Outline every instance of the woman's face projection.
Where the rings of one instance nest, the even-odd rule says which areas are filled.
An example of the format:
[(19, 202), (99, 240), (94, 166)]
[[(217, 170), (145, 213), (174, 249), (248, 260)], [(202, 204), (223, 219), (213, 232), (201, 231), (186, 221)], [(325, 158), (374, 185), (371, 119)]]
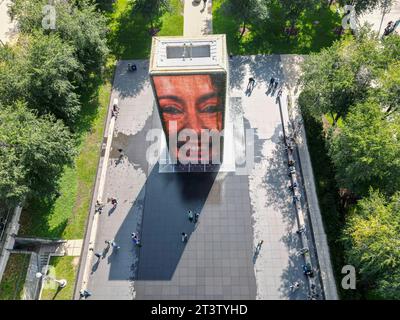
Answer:
[(158, 102), (160, 115), (167, 138), (168, 143), (171, 156), (176, 158), (180, 163), (212, 163), (219, 164), (221, 160), (222, 144), (223, 139), (219, 139), (222, 133), (225, 108), (224, 101), (224, 90), (223, 81), (218, 81), (217, 77), (224, 78), (223, 75), (171, 75), (166, 76), (153, 76), (154, 85)]

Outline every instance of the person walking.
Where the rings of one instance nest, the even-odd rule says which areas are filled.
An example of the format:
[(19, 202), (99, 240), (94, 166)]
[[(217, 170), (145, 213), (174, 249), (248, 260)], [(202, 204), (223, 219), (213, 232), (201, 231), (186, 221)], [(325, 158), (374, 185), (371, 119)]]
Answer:
[(192, 222), (193, 222), (194, 216), (192, 211), (190, 209), (187, 214), (188, 218), (189, 221)]
[(252, 91), (255, 85), (255, 79), (251, 77), (250, 76), (248, 83), (247, 88), (246, 90), (250, 92)]
[(199, 218), (199, 215), (201, 215), (197, 212), (194, 217), (194, 223), (197, 223)]
[(120, 247), (113, 239), (110, 243), (110, 245), (114, 248), (112, 249), (119, 250), (120, 248)]
[(109, 240), (105, 240), (106, 248), (107, 250), (111, 245), (111, 241)]
[(91, 292), (85, 289), (81, 289), (79, 293), (80, 294), (80, 298), (85, 298), (85, 299), (91, 296), (92, 294)]
[(112, 203), (114, 210), (116, 208), (118, 203), (117, 199), (112, 197), (111, 200), (111, 205)]
[(270, 85), (271, 87), (274, 83), (275, 82), (275, 78), (271, 77), (270, 82), (269, 86)]
[(188, 238), (188, 235), (184, 232), (182, 232), (181, 235), (181, 239), (183, 243), (186, 243)]
[(256, 248), (256, 252), (260, 252), (263, 242), (263, 240), (260, 240), (257, 245)]
[(294, 283), (290, 285), (290, 288), (291, 292), (295, 292), (300, 286), (300, 283), (296, 281), (295, 283), (294, 281)]
[(125, 158), (125, 154), (122, 148), (120, 148), (119, 150), (118, 148), (119, 156), (118, 158), (115, 162), (116, 166), (117, 165), (123, 162), (124, 158)]
[(97, 213), (101, 214), (104, 207), (104, 204), (98, 200), (97, 199), (95, 206), (95, 213)]
[(139, 236), (139, 235), (134, 232), (132, 233), (131, 234), (131, 238), (134, 244), (135, 245), (139, 247), (141, 247), (141, 242)]

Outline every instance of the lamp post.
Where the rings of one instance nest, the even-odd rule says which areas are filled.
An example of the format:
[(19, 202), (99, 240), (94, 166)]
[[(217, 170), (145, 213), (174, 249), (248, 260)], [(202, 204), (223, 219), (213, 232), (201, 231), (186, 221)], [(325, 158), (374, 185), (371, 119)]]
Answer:
[(60, 288), (64, 288), (67, 284), (67, 280), (63, 279), (58, 280), (53, 277), (45, 275), (40, 272), (37, 272), (36, 274), (36, 278), (44, 280), (51, 280), (58, 284), (58, 285)]

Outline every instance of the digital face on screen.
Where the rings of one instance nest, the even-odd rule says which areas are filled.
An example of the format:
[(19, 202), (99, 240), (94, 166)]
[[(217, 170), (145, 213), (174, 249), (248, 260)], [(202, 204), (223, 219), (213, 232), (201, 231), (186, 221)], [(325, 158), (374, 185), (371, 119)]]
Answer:
[[(220, 75), (213, 75), (200, 74), (196, 75), (177, 75), (155, 76), (153, 78), (159, 109), (161, 119), (167, 138), (170, 154), (181, 163), (184, 156), (191, 163), (215, 163), (215, 159), (220, 159), (220, 154), (222, 150), (221, 142), (224, 140), (219, 138), (218, 134), (222, 132), (223, 126), (225, 108), (224, 89), (224, 76)], [(172, 145), (168, 138), (172, 136), (177, 136), (176, 145)]]

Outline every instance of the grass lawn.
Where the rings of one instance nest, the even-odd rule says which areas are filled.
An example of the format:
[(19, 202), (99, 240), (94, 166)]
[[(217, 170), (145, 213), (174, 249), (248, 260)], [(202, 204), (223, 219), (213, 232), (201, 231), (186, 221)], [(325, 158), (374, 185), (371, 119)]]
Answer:
[(55, 277), (57, 280), (63, 279), (67, 280), (67, 284), (64, 288), (58, 289), (57, 285), (55, 285), (53, 281), (47, 281), (42, 291), (41, 300), (68, 300), (72, 299), (73, 295), (76, 274), (79, 262), (79, 257), (74, 257), (67, 256), (63, 257), (52, 257), (50, 261), (50, 266), (54, 267), (54, 269), (50, 269), (50, 275)]
[[(326, 6), (318, 6), (313, 10), (308, 10), (301, 14), (296, 23), (298, 34), (296, 37), (292, 36), (287, 36), (284, 32), (285, 27), (289, 25), (289, 21), (286, 21), (282, 13), (282, 9), (275, 5), (270, 5), (269, 12), (268, 23), (256, 24), (247, 26), (249, 29), (245, 34), (241, 40), (239, 40), (241, 23), (229, 15), (224, 4), (228, 0), (213, 0), (213, 29), (215, 34), (224, 32), (227, 36), (228, 50), (234, 54), (246, 55), (259, 54), (306, 54), (319, 51), (324, 47), (330, 46), (338, 36), (333, 33), (334, 28), (341, 24), (341, 18), (336, 12), (333, 6), (329, 8)], [(315, 20), (319, 23), (314, 24)]]
[(79, 153), (75, 161), (75, 166), (71, 168), (66, 167), (62, 176), (59, 182), (59, 191), (61, 194), (58, 198), (30, 199), (21, 216), (21, 227), (19, 235), (36, 236), (50, 238), (76, 239), (83, 238), (86, 220), (91, 199), (91, 194), (94, 182), (99, 155), (99, 149), (102, 142), (104, 123), (108, 105), (111, 85), (108, 78), (104, 84), (100, 85), (94, 95), (86, 98), (82, 115), (83, 121), (87, 121), (85, 125), (81, 124), (82, 128), (77, 137)]
[(23, 289), (28, 267), (30, 258), (30, 254), (14, 254), (16, 253), (10, 255), (0, 286), (0, 300), (22, 300)]
[[(114, 11), (109, 14), (110, 21), (110, 48), (117, 59), (145, 59), (149, 57), (151, 46), (150, 24), (145, 21), (142, 15), (133, 11), (133, 1), (125, 0), (118, 0), (114, 6)], [(166, 36), (183, 35), (183, 7), (180, 0), (170, 0), (171, 11), (164, 14), (160, 20), (160, 30), (157, 35)]]

